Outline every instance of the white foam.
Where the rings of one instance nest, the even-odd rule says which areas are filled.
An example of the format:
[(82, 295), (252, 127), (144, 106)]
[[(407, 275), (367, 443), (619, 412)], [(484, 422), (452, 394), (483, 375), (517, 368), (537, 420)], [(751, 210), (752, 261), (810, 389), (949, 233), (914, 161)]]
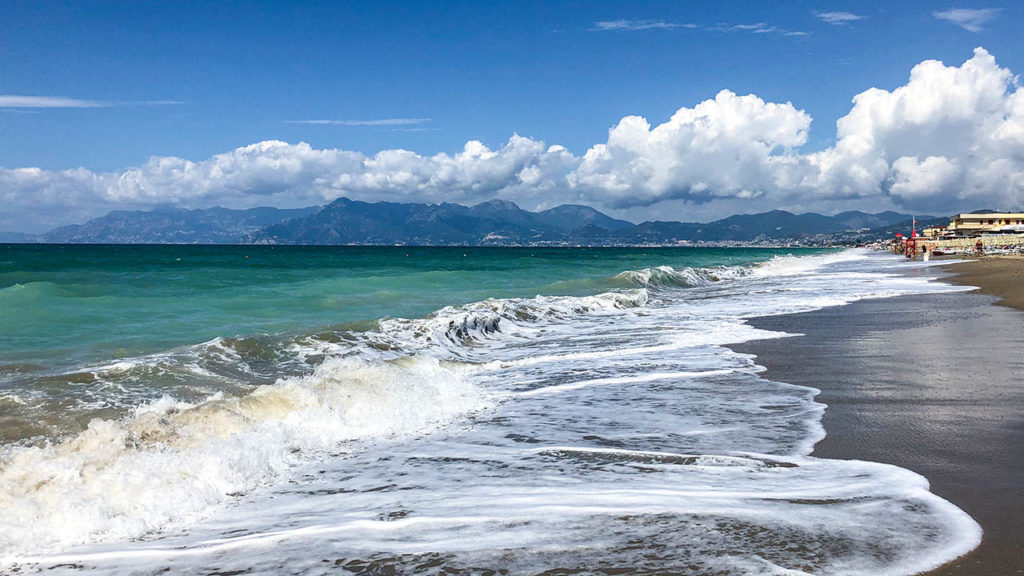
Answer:
[[(721, 345), (786, 335), (752, 329), (744, 318), (811, 310), (873, 297), (957, 289), (921, 278), (887, 274), (890, 261), (859, 250), (803, 258), (779, 257), (761, 266), (707, 269), (654, 268), (626, 275), (643, 289), (585, 297), (492, 300), (443, 309), (425, 319), (384, 319), (377, 331), (347, 335), (343, 344), (310, 340), (289, 345), (294, 354), (347, 355), (326, 361), (311, 377), (290, 378), (237, 397), (221, 394), (194, 405), (167, 398), (151, 403), (124, 422), (97, 421), (81, 436), (47, 448), (10, 451), (0, 477), (0, 495), (17, 514), (0, 527), (8, 561), (35, 563), (39, 569), (74, 562), (95, 573), (248, 571), (258, 573), (315, 572), (339, 558), (386, 561), (406, 571), (437, 575), (447, 567), (504, 567), (515, 573), (625, 566), (644, 570), (790, 574), (912, 574), (935, 566), (977, 546), (981, 529), (965, 513), (930, 493), (925, 478), (890, 465), (809, 458), (814, 443), (824, 435), (815, 389), (763, 380), (751, 356), (734, 353)], [(160, 538), (133, 542), (118, 541), (158, 529)], [(428, 554), (428, 567), (402, 555)], [(71, 547), (72, 543), (102, 540), (110, 544)], [(59, 551), (54, 556), (30, 553), (41, 548)]]
[(824, 254), (800, 257), (789, 255), (776, 256), (764, 263), (757, 265), (754, 269), (754, 275), (763, 277), (770, 276), (789, 276), (809, 273), (836, 264), (854, 262), (863, 262), (869, 258), (869, 253), (863, 250), (844, 250)]
[(517, 393), (517, 395), (522, 397), (562, 393), (564, 392), (573, 391), (592, 386), (617, 385), (633, 383), (639, 383), (670, 379), (687, 378), (697, 378), (723, 375), (732, 372), (732, 370), (710, 370), (708, 371), (685, 371), (645, 373), (640, 375), (595, 379), (580, 381), (569, 384), (555, 385)]
[(127, 421), (93, 420), (87, 430), (65, 441), (44, 447), (9, 447), (3, 451), (0, 481), (0, 556), (28, 550), (57, 549), (79, 542), (128, 539), (208, 513), (212, 507), (280, 478), (290, 467), (323, 451), (336, 451), (341, 441), (413, 435), (434, 430), (473, 410), (489, 406), (486, 396), (463, 377), (462, 370), (429, 358), (407, 358), (397, 362), (373, 364), (351, 358), (324, 362), (313, 375), (259, 388), (240, 398), (216, 395), (196, 405), (165, 398), (142, 407)]

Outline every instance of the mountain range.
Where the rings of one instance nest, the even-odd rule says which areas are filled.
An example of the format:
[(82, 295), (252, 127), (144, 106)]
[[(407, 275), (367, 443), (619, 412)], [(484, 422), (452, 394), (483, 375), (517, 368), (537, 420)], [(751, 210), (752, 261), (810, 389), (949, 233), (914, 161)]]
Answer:
[(575, 231), (590, 226), (606, 232), (622, 232), (635, 228), (631, 222), (615, 219), (586, 206), (564, 205), (541, 212), (529, 212), (508, 201), (493, 200), (470, 207), (448, 203), (436, 204), (392, 203), (386, 202), (368, 203), (339, 198), (311, 216), (294, 219), (268, 227), (259, 233), (246, 238), (246, 242), (300, 244), (395, 244), (432, 245), (492, 245), (561, 242), (572, 236)]
[[(379, 245), (613, 245), (704, 243), (775, 243), (795, 241), (823, 243), (887, 237), (892, 227), (909, 227), (911, 216), (890, 211), (875, 214), (853, 211), (827, 216), (813, 213), (797, 214), (779, 210), (749, 215), (737, 215), (707, 223), (660, 221), (648, 221), (638, 224), (613, 218), (585, 205), (564, 205), (538, 212), (525, 211), (509, 201), (493, 200), (469, 207), (451, 203), (431, 204), (380, 202), (370, 203), (340, 198), (324, 206), (295, 209), (255, 208), (244, 210), (217, 208), (190, 210), (163, 207), (148, 211), (115, 211), (80, 225), (65, 226), (36, 237), (9, 235), (7, 241), (31, 241), (53, 243), (262, 244)], [(919, 224), (934, 221), (935, 217), (918, 217)]]
[(236, 244), (247, 235), (256, 233), (268, 226), (290, 219), (313, 215), (320, 207), (311, 207), (296, 209), (284, 209), (261, 207), (244, 210), (235, 210), (218, 207), (203, 209), (188, 210), (176, 208), (161, 207), (148, 211), (113, 211), (102, 217), (91, 220), (85, 224), (60, 227), (43, 235), (40, 240), (47, 243), (180, 244)]

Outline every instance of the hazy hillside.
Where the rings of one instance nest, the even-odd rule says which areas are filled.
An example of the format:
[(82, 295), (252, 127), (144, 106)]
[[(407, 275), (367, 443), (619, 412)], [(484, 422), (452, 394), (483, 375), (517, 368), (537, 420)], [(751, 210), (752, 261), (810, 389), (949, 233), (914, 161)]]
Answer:
[(320, 208), (282, 209), (267, 207), (238, 210), (216, 207), (208, 209), (190, 210), (171, 208), (161, 208), (150, 211), (114, 211), (102, 217), (91, 220), (84, 224), (61, 227), (43, 235), (42, 241), (52, 243), (115, 243), (224, 244), (239, 243), (244, 236), (288, 219), (306, 216), (316, 212)]
[[(650, 221), (637, 224), (613, 218), (585, 205), (563, 205), (539, 212), (525, 211), (512, 202), (496, 199), (469, 207), (450, 203), (432, 204), (381, 202), (371, 203), (340, 198), (325, 206), (296, 209), (256, 208), (245, 210), (214, 208), (198, 210), (163, 208), (147, 211), (115, 211), (84, 224), (61, 227), (42, 236), (8, 235), (9, 241), (39, 241), (55, 243), (145, 243), (222, 244), (245, 243), (333, 245), (525, 245), (619, 245), (701, 243), (775, 243), (793, 241), (829, 242), (887, 237), (905, 225), (909, 229), (910, 216), (889, 211), (875, 214), (852, 211), (829, 216), (812, 213), (798, 214), (777, 210), (759, 214), (737, 215), (708, 223), (660, 221)], [(920, 227), (943, 219), (919, 215)]]
[(811, 213), (798, 215), (779, 210), (753, 215), (738, 215), (708, 223), (664, 222), (645, 222), (635, 225), (627, 221), (615, 219), (587, 206), (564, 205), (540, 212), (529, 212), (508, 201), (494, 200), (470, 207), (453, 204), (404, 204), (383, 202), (369, 203), (340, 198), (313, 215), (268, 227), (246, 240), (259, 243), (304, 244), (367, 244), (484, 245), (555, 243), (598, 245), (669, 244), (683, 242), (767, 242), (815, 238), (835, 234), (855, 232), (908, 220), (909, 216), (892, 212), (869, 214), (861, 212), (845, 212), (832, 217)]

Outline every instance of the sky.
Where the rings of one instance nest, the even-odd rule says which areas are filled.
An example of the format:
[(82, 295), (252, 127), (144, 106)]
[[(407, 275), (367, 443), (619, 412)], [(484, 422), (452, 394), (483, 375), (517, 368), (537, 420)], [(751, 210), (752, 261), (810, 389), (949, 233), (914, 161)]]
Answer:
[(322, 205), (340, 196), (369, 201), (476, 203), (500, 197), (533, 211), (566, 203), (585, 204), (636, 222), (652, 219), (698, 221), (774, 209), (831, 213), (849, 209), (945, 214), (982, 208), (1009, 209), (1024, 207), (1024, 98), (1017, 76), (1024, 68), (1024, 9), (1012, 2), (595, 2), (65, 2), (6, 0), (0, 3), (0, 231), (37, 233), (121, 209)]

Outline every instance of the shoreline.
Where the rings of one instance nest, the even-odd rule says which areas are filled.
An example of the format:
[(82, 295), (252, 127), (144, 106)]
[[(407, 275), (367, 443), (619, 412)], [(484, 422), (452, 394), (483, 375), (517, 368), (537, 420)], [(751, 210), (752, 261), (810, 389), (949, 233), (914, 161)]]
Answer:
[(969, 261), (942, 265), (942, 268), (954, 274), (943, 279), (950, 283), (966, 286), (974, 286), (978, 288), (977, 293), (999, 297), (996, 304), (1024, 311), (1024, 256), (985, 256), (980, 258), (974, 258)]
[(964, 510), (983, 527), (983, 542), (973, 551), (925, 574), (932, 576), (972, 575), (997, 576), (1024, 574), (1024, 445), (1024, 428), (1019, 419), (1024, 410), (1024, 386), (1016, 384), (1024, 368), (1024, 314), (1011, 304), (1014, 291), (1023, 290), (1001, 276), (1004, 266), (1024, 268), (1024, 260), (1006, 264), (990, 257), (977, 262), (951, 264), (948, 268), (963, 275), (942, 280), (1000, 292), (1004, 305), (993, 306), (997, 297), (970, 292), (917, 295), (871, 300), (800, 314), (752, 319), (751, 326), (801, 335), (787, 338), (755, 341), (729, 346), (737, 352), (755, 354), (767, 379), (821, 389), (818, 401), (828, 406), (822, 420), (827, 435), (814, 447), (812, 457), (886, 462), (919, 473), (929, 480), (932, 492)]

